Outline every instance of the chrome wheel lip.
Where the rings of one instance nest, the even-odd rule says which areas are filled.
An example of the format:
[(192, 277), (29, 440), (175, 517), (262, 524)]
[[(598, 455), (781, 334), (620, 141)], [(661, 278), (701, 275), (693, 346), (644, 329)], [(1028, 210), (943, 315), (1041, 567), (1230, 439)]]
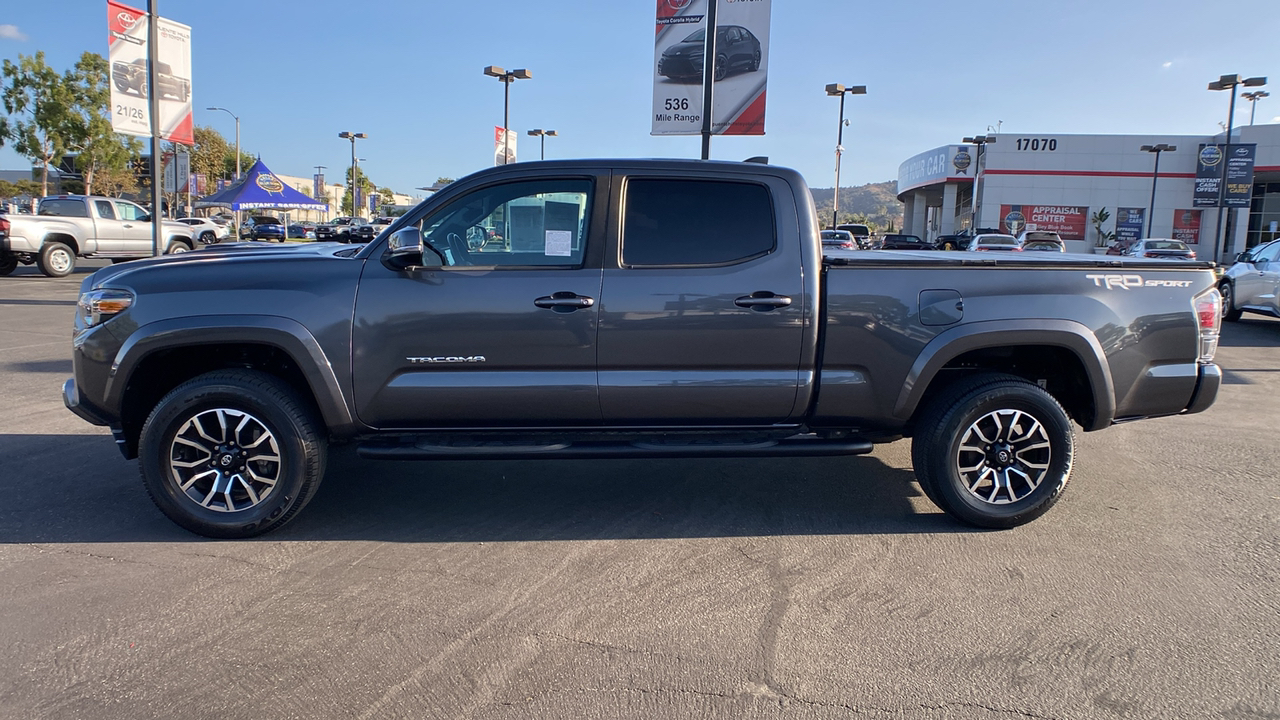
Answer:
[(961, 483), (971, 497), (986, 505), (1009, 505), (1023, 500), (1039, 488), (1049, 473), (1053, 448), (1044, 424), (1026, 410), (1003, 408), (986, 413), (974, 421), (962, 434), (954, 456), (954, 468)]
[(205, 510), (225, 513), (240, 512), (256, 508), (272, 496), (283, 475), (283, 461), (276, 436), (263, 421), (245, 411), (221, 407), (203, 410), (188, 417), (170, 439), (167, 460), (168, 475), (177, 493)]

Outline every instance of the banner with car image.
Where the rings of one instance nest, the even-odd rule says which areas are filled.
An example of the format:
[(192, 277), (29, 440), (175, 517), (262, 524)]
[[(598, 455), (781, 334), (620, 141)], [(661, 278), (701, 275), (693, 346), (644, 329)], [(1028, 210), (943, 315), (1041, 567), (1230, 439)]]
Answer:
[[(148, 71), (149, 21), (147, 12), (108, 0), (108, 61), (110, 68), (112, 127), (116, 132), (145, 137), (151, 137), (150, 94)], [(194, 145), (192, 115), (190, 27), (161, 17), (158, 22), (158, 40), (155, 81), (159, 97), (159, 126), (162, 139), (184, 145)]]
[[(726, 135), (764, 135), (771, 0), (720, 0), (717, 7), (716, 56), (712, 117), (712, 133)], [(652, 119), (651, 135), (697, 135), (701, 133), (703, 118), (703, 59), (707, 34), (708, 0), (657, 0)]]

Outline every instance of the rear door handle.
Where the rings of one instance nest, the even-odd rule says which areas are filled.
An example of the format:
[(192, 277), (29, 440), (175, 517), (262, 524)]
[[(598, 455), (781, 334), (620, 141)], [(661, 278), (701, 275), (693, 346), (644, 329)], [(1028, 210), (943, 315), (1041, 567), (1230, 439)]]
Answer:
[(792, 299), (787, 296), (782, 296), (766, 291), (758, 291), (749, 296), (739, 297), (734, 302), (737, 306), (751, 309), (762, 312), (769, 311), (775, 308), (788, 306), (792, 304)]
[(555, 292), (551, 295), (538, 298), (534, 300), (534, 305), (540, 308), (544, 308), (563, 313), (572, 312), (578, 309), (591, 307), (596, 303), (593, 297), (579, 296), (572, 292)]

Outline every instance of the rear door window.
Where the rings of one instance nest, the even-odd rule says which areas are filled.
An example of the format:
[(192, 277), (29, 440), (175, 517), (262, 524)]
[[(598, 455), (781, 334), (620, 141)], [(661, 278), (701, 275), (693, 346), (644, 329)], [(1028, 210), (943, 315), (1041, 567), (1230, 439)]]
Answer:
[(768, 254), (777, 247), (771, 196), (767, 188), (759, 184), (688, 179), (633, 179), (627, 184), (622, 244), (622, 265), (630, 267), (725, 265), (740, 262)]
[(105, 219), (115, 219), (115, 214), (110, 201), (103, 200), (94, 201), (98, 217)]

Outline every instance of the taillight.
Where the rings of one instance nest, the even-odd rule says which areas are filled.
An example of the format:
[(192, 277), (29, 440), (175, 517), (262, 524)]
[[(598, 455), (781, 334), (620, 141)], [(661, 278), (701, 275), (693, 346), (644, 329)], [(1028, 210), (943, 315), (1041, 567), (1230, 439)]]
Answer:
[(1155, 253), (1151, 252), (1145, 252), (1143, 256), (1147, 258), (1155, 258), (1159, 257), (1159, 255)]
[(1196, 259), (1196, 253), (1193, 251), (1189, 251), (1189, 259), (1194, 260)]
[(1222, 311), (1222, 297), (1217, 288), (1213, 288), (1206, 292), (1192, 299), (1193, 309), (1197, 317), (1200, 341), (1199, 346), (1199, 361), (1203, 363), (1212, 362), (1218, 345)]
[(10, 228), (10, 224), (8, 220), (4, 217), (0, 217), (0, 233), (7, 235)]

